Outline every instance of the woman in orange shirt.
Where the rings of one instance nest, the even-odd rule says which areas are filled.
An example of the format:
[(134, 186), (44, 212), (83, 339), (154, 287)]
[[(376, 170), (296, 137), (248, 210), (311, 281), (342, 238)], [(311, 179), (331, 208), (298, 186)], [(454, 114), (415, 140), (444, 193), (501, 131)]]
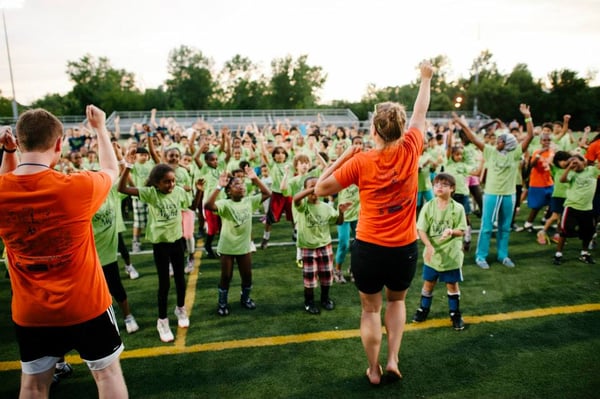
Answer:
[(431, 64), (425, 61), (420, 64), (421, 81), (411, 120), (406, 131), (406, 114), (403, 106), (397, 103), (387, 102), (376, 105), (371, 131), (375, 146), (374, 150), (362, 152), (358, 146), (351, 147), (322, 174), (315, 188), (315, 195), (324, 196), (336, 193), (352, 184), (359, 186), (361, 207), (355, 241), (352, 248), (351, 267), (360, 296), (362, 309), (360, 332), (369, 365), (366, 374), (371, 384), (379, 385), (384, 372), (378, 361), (382, 338), (381, 312), (383, 305), (382, 292), (384, 285), (387, 303), (385, 314), (388, 348), (388, 357), (385, 370), (388, 377), (394, 380), (402, 378), (398, 365), (400, 347), (406, 318), (405, 297), (416, 270), (417, 258), (416, 206), (418, 161), (424, 145), (425, 118), (430, 99), (430, 83), (433, 73)]

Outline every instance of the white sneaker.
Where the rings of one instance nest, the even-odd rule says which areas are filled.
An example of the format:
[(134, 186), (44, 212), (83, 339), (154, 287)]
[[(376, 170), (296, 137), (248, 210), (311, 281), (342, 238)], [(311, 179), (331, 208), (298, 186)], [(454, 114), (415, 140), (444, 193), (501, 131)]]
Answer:
[(175, 311), (174, 312), (178, 319), (178, 326), (181, 328), (188, 328), (190, 323), (185, 307), (175, 307)]
[(139, 242), (134, 241), (133, 243), (132, 241), (132, 253), (137, 253), (141, 252), (141, 243)]
[(139, 278), (139, 274), (133, 265), (127, 265), (126, 264), (125, 269), (129, 276), (132, 280)]
[(256, 252), (257, 250), (255, 243), (251, 240), (250, 243), (250, 252)]
[(194, 260), (192, 259), (188, 259), (187, 263), (184, 269), (184, 272), (187, 274), (192, 273), (194, 269)]
[(125, 319), (125, 325), (127, 333), (131, 334), (139, 330), (139, 327), (134, 317), (130, 313)]
[(169, 263), (169, 276), (172, 277), (174, 276), (174, 273), (172, 263)]
[(169, 326), (169, 322), (167, 317), (166, 319), (158, 319), (157, 322), (157, 329), (159, 333), (160, 338), (162, 342), (170, 342), (174, 341), (174, 337), (172, 332)]

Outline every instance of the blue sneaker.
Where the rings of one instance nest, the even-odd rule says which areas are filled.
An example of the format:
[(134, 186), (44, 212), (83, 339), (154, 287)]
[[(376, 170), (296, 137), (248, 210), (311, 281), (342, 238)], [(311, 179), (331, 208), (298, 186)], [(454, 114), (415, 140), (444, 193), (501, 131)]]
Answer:
[(490, 268), (489, 264), (488, 263), (485, 259), (476, 259), (476, 264), (482, 269), (486, 270)]

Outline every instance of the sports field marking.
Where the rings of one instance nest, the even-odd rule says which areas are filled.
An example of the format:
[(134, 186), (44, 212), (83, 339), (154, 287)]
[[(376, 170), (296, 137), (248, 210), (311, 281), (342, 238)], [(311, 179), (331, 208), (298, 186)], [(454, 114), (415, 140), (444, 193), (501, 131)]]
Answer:
[[(360, 337), (360, 332), (357, 328), (352, 330), (338, 330), (301, 334), (253, 338), (191, 345), (185, 347), (185, 335), (177, 338), (175, 345), (135, 349), (122, 352), (121, 359), (128, 359), (143, 358), (170, 355), (248, 348), (294, 344), (310, 342), (355, 338)], [(550, 316), (558, 315), (600, 311), (600, 303), (586, 304), (536, 309), (478, 316), (465, 316), (464, 320), (467, 325), (471, 325)], [(446, 318), (443, 319), (432, 319), (420, 324), (408, 323), (405, 328), (406, 332), (435, 328), (450, 328), (450, 321)], [(19, 361), (0, 362), (0, 371), (20, 370), (20, 365)], [(81, 364), (82, 362), (78, 355), (68, 355), (65, 360), (74, 364)]]

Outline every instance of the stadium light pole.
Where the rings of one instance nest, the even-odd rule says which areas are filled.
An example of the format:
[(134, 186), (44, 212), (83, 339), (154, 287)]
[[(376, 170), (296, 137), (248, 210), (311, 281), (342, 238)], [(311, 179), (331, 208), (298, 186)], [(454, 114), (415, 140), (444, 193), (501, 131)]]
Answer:
[(13, 116), (16, 121), (18, 118), (18, 111), (15, 92), (14, 81), (13, 75), (8, 38), (6, 23), (5, 18), (5, 12), (2, 8), (2, 14), (4, 31), (6, 46), (7, 55), (8, 61), (12, 92), (12, 106)]

